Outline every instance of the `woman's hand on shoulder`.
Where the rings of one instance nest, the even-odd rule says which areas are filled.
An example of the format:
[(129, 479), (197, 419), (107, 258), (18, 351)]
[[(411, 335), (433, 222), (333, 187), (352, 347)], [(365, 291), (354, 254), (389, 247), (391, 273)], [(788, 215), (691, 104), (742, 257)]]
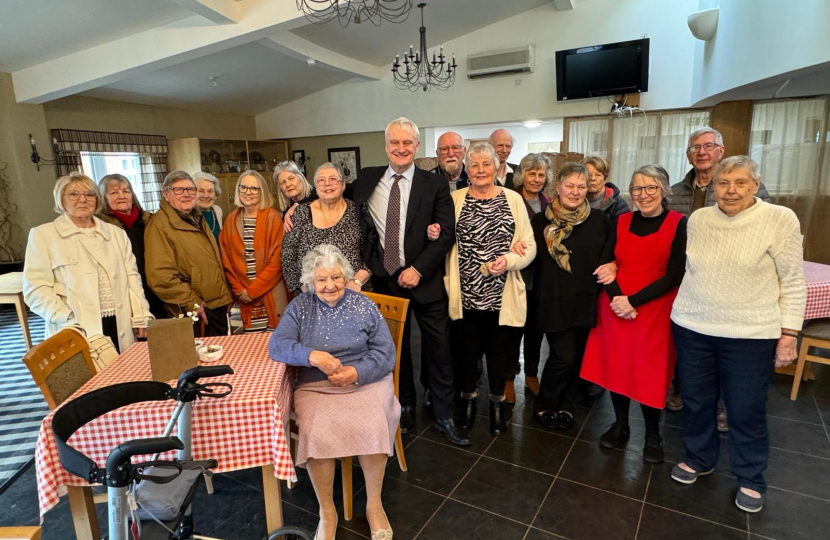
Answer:
[(283, 218), (283, 225), (285, 233), (289, 233), (293, 229), (294, 225), (292, 217), (298, 206), (297, 202), (292, 204), (286, 212)]
[(328, 376), (328, 379), (331, 384), (341, 387), (356, 383), (358, 379), (358, 374), (355, 368), (351, 366), (344, 366), (337, 372)]
[(313, 350), (309, 355), (309, 365), (319, 369), (328, 376), (334, 374), (342, 368), (342, 365), (338, 359), (334, 357), (328, 352), (316, 350)]

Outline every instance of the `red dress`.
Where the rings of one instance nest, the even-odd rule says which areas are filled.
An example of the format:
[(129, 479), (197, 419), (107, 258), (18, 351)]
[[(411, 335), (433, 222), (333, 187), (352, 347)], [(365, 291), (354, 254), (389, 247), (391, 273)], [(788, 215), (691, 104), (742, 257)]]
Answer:
[[(597, 324), (590, 334), (583, 360), (581, 377), (613, 392), (621, 394), (647, 406), (662, 409), (675, 364), (675, 350), (670, 328), (670, 313), (677, 291), (676, 287), (665, 295), (636, 307), (637, 317), (632, 320), (625, 320), (615, 315), (610, 306), (610, 297), (603, 291), (598, 297)], [(629, 232), (633, 211), (618, 217), (615, 254), (618, 267), (616, 280), (623, 294), (629, 297), (666, 274), (671, 248), (681, 215), (670, 210), (658, 231), (643, 238)]]

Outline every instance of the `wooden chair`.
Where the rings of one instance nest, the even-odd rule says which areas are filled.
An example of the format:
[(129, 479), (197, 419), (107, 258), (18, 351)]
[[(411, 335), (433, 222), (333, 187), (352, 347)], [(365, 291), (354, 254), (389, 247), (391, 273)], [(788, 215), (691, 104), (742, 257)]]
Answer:
[(813, 347), (826, 350), (830, 350), (830, 319), (817, 319), (807, 323), (801, 332), (801, 344), (796, 364), (796, 369), (791, 394), (791, 400), (796, 400), (799, 388), (805, 368), (808, 362), (830, 365), (830, 355), (823, 357), (810, 354), (809, 349)]
[[(35, 382), (41, 390), (50, 409), (56, 408), (79, 389), (96, 374), (96, 369), (90, 354), (86, 339), (79, 331), (67, 328), (46, 339), (27, 352), (23, 359)], [(94, 506), (95, 502), (106, 502), (106, 494), (94, 497), (90, 487), (68, 486), (68, 493), (72, 516), (79, 539), (88, 540), (96, 540), (100, 538)]]
[(0, 539), (9, 540), (41, 540), (41, 527), (37, 526), (30, 526), (28, 527), (0, 527)]
[[(399, 398), (399, 378), (401, 350), (409, 302), (407, 299), (366, 292), (364, 294), (376, 304), (388, 326), (396, 347), (396, 361), (393, 376), (395, 396)], [(344, 519), (348, 521), (352, 519), (353, 513), (353, 484), (352, 480), (353, 464), (353, 457), (346, 457), (341, 459), (342, 486)], [(400, 426), (398, 426), (395, 438), (395, 452), (399, 466), (402, 471), (407, 471), (407, 466), (405, 458)], [(299, 432), (295, 417), (292, 412), (290, 425), (291, 449), (292, 455), (296, 456)], [(293, 488), (293, 483), (288, 482), (289, 489)]]

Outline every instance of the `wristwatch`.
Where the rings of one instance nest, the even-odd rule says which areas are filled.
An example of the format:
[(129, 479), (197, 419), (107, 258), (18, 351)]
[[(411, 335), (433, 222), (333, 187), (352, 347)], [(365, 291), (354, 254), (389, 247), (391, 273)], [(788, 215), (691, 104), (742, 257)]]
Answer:
[(362, 288), (363, 283), (358, 279), (356, 278), (355, 277), (352, 281), (358, 285), (358, 286)]

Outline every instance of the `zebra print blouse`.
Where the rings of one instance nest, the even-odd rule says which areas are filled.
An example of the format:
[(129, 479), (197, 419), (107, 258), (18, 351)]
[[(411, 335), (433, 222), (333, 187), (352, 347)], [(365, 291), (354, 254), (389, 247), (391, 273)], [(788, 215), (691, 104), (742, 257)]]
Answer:
[(476, 199), (467, 193), (456, 226), (462, 306), (465, 309), (488, 311), (497, 311), (501, 309), (501, 301), (506, 277), (506, 273), (496, 277), (482, 275), (480, 268), (482, 263), (491, 263), (498, 257), (509, 252), (515, 229), (515, 223), (504, 190), (491, 199)]

